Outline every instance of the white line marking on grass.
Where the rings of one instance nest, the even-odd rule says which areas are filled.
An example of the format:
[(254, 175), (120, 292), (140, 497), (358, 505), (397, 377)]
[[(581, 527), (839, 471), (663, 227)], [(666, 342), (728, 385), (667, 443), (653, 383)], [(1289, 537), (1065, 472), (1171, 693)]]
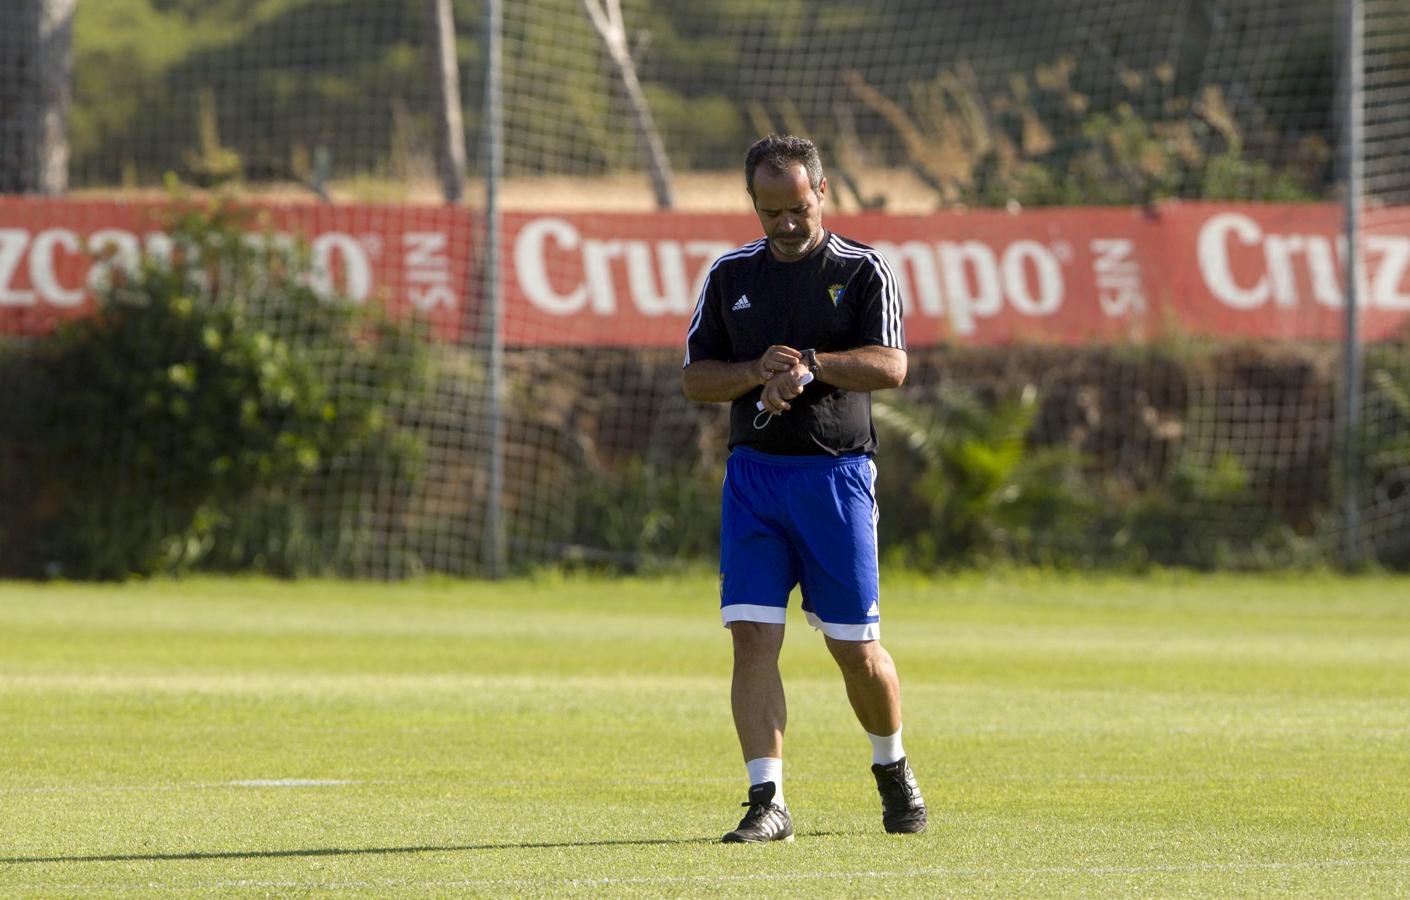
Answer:
[[(177, 673), (162, 675), (91, 673), (87, 674), (0, 674), (0, 689), (42, 691), (99, 691), (109, 693), (139, 692), (169, 694), (305, 694), (350, 693), (380, 696), (401, 693), (445, 693), (475, 696), (503, 690), (554, 693), (570, 690), (596, 691), (631, 686), (676, 694), (685, 689), (718, 692), (719, 678), (702, 676), (618, 676), (438, 674), (412, 675), (310, 675), (298, 676), (239, 673)], [(832, 684), (817, 678), (818, 684)]]
[(1338, 860), (1256, 863), (1199, 863), (1150, 866), (1110, 867), (1055, 866), (1051, 867), (932, 867), (894, 871), (786, 872), (733, 875), (645, 876), (619, 878), (534, 880), (518, 879), (415, 882), (416, 887), (530, 886), (552, 884), (579, 887), (623, 885), (741, 883), (806, 880), (919, 878), (948, 876), (967, 877), (1013, 875), (1112, 875), (1173, 874), (1212, 871), (1268, 871), (1350, 867), (1376, 867), (1399, 868), (1410, 867), (1410, 859), (1404, 860)]
[(252, 779), (226, 782), (221, 785), (248, 787), (312, 787), (348, 785), (361, 783), (353, 780), (329, 779)]
[(1156, 866), (1104, 867), (1059, 866), (1047, 867), (933, 867), (896, 871), (786, 872), (733, 875), (647, 876), (618, 878), (531, 880), (521, 879), (442, 881), (414, 882), (419, 887), (531, 886), (550, 884), (578, 887), (625, 885), (739, 883), (809, 880), (918, 878), (951, 876), (966, 877), (1012, 875), (1112, 875), (1173, 874), (1209, 871), (1267, 871), (1349, 867), (1410, 867), (1410, 860), (1325, 860), (1320, 861), (1253, 863), (1197, 863)]
[[(1121, 867), (1117, 866), (991, 867), (936, 867), (894, 871), (877, 871), (758, 873), (745, 875), (645, 876), (629, 878), (563, 879), (554, 883), (576, 886), (609, 886), (614, 884), (771, 882), (802, 879), (821, 880), (859, 878), (919, 878), (943, 876), (969, 877), (1007, 875), (1126, 875), (1237, 871), (1268, 871), (1347, 867), (1378, 867), (1399, 868), (1410, 867), (1410, 860), (1325, 860), (1319, 861), (1253, 863), (1201, 863)], [(536, 884), (532, 881), (504, 882), (504, 884)], [(466, 886), (476, 884), (467, 880)]]
[(1335, 859), (1288, 862), (1244, 863), (1199, 863), (1141, 866), (965, 867), (933, 867), (890, 871), (794, 872), (760, 873), (740, 875), (645, 876), (625, 878), (574, 879), (475, 879), (433, 880), (385, 879), (350, 881), (312, 881), (241, 879), (223, 879), (212, 882), (163, 882), (147, 880), (127, 885), (108, 880), (98, 883), (76, 882), (36, 882), (8, 885), (15, 888), (31, 890), (150, 889), (174, 889), (179, 890), (249, 888), (293, 890), (318, 890), (390, 888), (541, 887), (553, 885), (572, 887), (599, 887), (621, 885), (743, 883), (849, 879), (894, 879), (940, 877), (986, 877), (1010, 875), (1133, 875), (1220, 872), (1305, 870), (1324, 868), (1410, 868), (1410, 859), (1369, 860)]
[(354, 785), (399, 783), (392, 780), (371, 781), (343, 779), (246, 779), (218, 782), (184, 783), (137, 785), (70, 785), (0, 788), (0, 795), (92, 793), (121, 792), (165, 792), (191, 790), (207, 790), (236, 787), (333, 787)]
[[(85, 784), (0, 787), (0, 796), (91, 793), (170, 792), (190, 790), (207, 790), (236, 787), (331, 787), (361, 785), (417, 785), (440, 784), (447, 779), (424, 777), (407, 777), (392, 779), (250, 779), (214, 782), (125, 785)], [(683, 778), (602, 777), (604, 778), (516, 779), (475, 780), (476, 788), (550, 787), (559, 789), (606, 785), (659, 785), (680, 786)], [(737, 776), (694, 777), (693, 783), (706, 786), (737, 783)], [(820, 779), (794, 775), (791, 780), (798, 783), (827, 784), (845, 783), (845, 779), (833, 778)]]

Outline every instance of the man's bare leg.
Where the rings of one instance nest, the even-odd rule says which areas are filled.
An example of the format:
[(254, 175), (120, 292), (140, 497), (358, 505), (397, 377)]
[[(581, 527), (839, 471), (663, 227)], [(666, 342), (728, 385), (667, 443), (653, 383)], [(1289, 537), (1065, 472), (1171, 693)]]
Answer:
[(745, 762), (760, 758), (782, 758), (783, 741), (787, 718), (785, 697), (778, 661), (784, 635), (784, 625), (735, 620), (729, 627), (733, 637), (734, 655), (731, 700), (734, 721)]
[(748, 810), (736, 829), (725, 834), (722, 840), (726, 843), (757, 843), (794, 840), (792, 820), (783, 799), (782, 756), (783, 738), (786, 725), (786, 704), (778, 660), (784, 633), (784, 625), (738, 621), (730, 624), (734, 647), (734, 664), (731, 697), (734, 720), (749, 777)]
[(892, 657), (877, 640), (863, 641), (838, 640), (826, 636), (826, 644), (843, 675), (849, 700), (859, 721), (867, 732), (874, 735), (891, 735), (898, 731), (902, 724), (899, 680)]
[(925, 830), (928, 819), (925, 803), (901, 744), (902, 725), (899, 680), (892, 658), (877, 640), (857, 641), (835, 640), (828, 637), (825, 642), (842, 672), (850, 702), (859, 721), (867, 732), (873, 748), (872, 771), (882, 800), (884, 828), (891, 833), (916, 833)]

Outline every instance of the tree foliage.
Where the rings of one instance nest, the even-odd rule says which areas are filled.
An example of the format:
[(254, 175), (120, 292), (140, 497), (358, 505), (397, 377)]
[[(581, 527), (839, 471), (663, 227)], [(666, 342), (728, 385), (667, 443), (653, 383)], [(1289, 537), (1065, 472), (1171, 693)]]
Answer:
[(55, 385), (48, 403), (33, 403), (31, 451), (46, 462), (39, 481), (8, 511), (5, 543), (18, 561), (68, 577), (111, 578), (205, 568), (251, 568), (285, 574), (336, 569), (357, 539), (357, 529), (320, 529), (320, 518), (354, 513), (362, 481), (381, 477), (404, 483), (415, 479), (421, 443), (399, 416), (425, 388), (424, 341), (407, 327), (317, 291), (304, 250), (249, 230), (255, 223), (233, 206), (178, 204), (167, 229), (173, 240), (169, 254), (149, 252), (133, 262), (112, 258), (99, 263), (106, 279), (95, 314), (73, 320), (23, 352), (41, 376), (27, 382), (36, 392)]
[[(873, 167), (911, 167), (931, 185), (940, 203), (1137, 203), (1167, 195), (1285, 200), (1319, 195), (1329, 184), (1333, 52), (1331, 27), (1305, 3), (1292, 5), (1274, 25), (1233, 10), (1222, 35), (1201, 18), (1205, 5), (1132, 0), (1107, 22), (1081, 21), (1062, 0), (996, 5), (984, 14), (909, 0), (790, 0), (761, 7), (737, 0), (625, 0), (623, 11), (633, 58), (674, 169), (736, 169), (742, 146), (763, 130), (800, 131), (820, 141), (832, 166), (854, 173)], [(153, 182), (169, 170), (202, 177), (309, 181), (315, 158), (328, 158), (333, 176), (403, 180), (429, 176), (432, 122), (423, 3), (418, 0), (111, 0), (81, 5), (76, 36), (75, 171), (86, 183)], [(510, 174), (596, 174), (644, 168), (619, 83), (579, 0), (540, 0), (515, 6), (504, 22), (507, 165)], [(466, 128), (474, 140), (481, 122), (483, 3), (459, 0), (455, 4)]]

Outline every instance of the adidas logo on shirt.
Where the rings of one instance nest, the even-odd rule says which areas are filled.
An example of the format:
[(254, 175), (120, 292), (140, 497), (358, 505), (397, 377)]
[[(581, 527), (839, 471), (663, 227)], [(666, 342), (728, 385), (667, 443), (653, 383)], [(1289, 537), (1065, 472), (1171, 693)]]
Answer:
[(737, 300), (731, 308), (733, 312), (751, 308), (751, 305), (747, 297), (747, 294), (742, 294)]

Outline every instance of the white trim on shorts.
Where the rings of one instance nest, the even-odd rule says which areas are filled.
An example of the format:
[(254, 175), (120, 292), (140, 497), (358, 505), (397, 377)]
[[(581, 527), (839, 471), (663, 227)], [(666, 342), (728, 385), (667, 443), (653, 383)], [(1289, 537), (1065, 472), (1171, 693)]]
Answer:
[(750, 604), (731, 604), (720, 607), (723, 624), (727, 627), (733, 621), (746, 621), (773, 624), (785, 624), (787, 611), (785, 607), (779, 607)]
[(854, 624), (841, 624), (825, 622), (817, 617), (815, 613), (808, 611), (805, 615), (810, 625), (834, 640), (859, 641), (879, 640), (880, 634), (880, 622)]
[[(724, 628), (736, 621), (746, 621), (782, 625), (786, 623), (787, 608), (750, 604), (732, 604), (720, 608)], [(810, 625), (834, 640), (861, 641), (880, 640), (880, 623), (842, 624), (825, 622), (808, 610), (805, 614)]]

